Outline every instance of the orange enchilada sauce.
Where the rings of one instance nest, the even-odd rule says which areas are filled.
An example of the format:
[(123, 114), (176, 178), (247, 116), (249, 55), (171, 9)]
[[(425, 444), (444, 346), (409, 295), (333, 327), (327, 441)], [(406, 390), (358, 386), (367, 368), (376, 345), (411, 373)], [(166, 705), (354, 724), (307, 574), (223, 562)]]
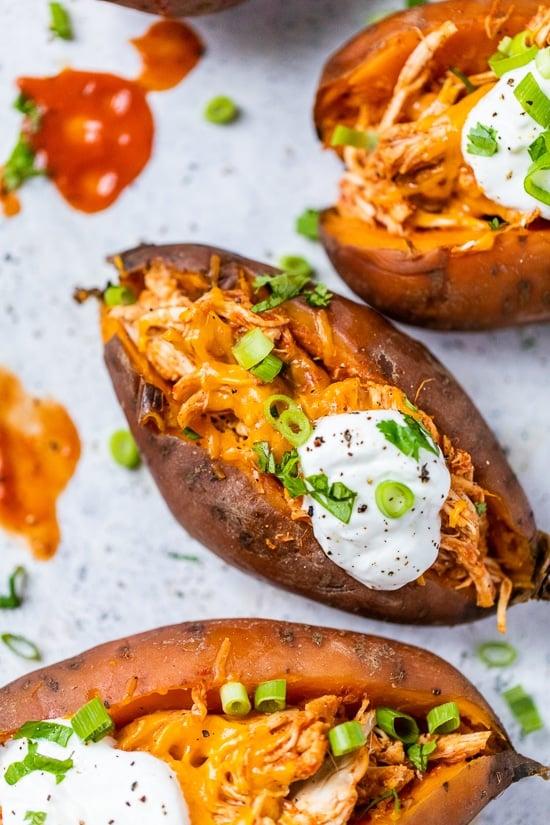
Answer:
[[(185, 24), (177, 21), (159, 21), (151, 26), (143, 36), (132, 41), (142, 57), (142, 70), (137, 80), (125, 79), (112, 74), (65, 69), (57, 75), (43, 78), (25, 77), (18, 79), (19, 90), (40, 107), (42, 114), (39, 130), (27, 136), (40, 161), (64, 198), (74, 208), (87, 213), (98, 212), (110, 206), (125, 188), (135, 180), (147, 163), (151, 155), (154, 137), (154, 120), (146, 95), (148, 91), (166, 90), (175, 87), (197, 63), (203, 51), (203, 46), (197, 35)], [(4, 201), (4, 213), (9, 213)]]
[(0, 525), (9, 531), (17, 533), (26, 538), (34, 555), (40, 559), (49, 559), (55, 552), (60, 540), (60, 531), (56, 514), (56, 500), (72, 477), (80, 456), (80, 441), (76, 428), (64, 407), (54, 401), (37, 399), (27, 393), (15, 375), (0, 367)]

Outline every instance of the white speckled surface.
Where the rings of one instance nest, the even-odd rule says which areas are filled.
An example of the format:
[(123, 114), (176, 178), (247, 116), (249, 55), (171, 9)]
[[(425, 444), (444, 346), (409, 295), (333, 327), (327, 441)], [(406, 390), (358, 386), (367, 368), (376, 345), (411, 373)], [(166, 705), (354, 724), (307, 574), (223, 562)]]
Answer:
[[(532, 603), (511, 611), (509, 639), (522, 651), (518, 664), (501, 672), (487, 671), (473, 654), (477, 642), (495, 637), (494, 619), (454, 630), (398, 627), (355, 618), (284, 593), (231, 569), (187, 537), (169, 514), (145, 469), (132, 474), (112, 464), (106, 445), (110, 432), (124, 423), (102, 363), (94, 303), (79, 308), (70, 298), (74, 285), (101, 285), (109, 276), (105, 255), (142, 241), (205, 241), (268, 261), (287, 251), (305, 254), (314, 261), (323, 280), (337, 288), (338, 282), (321, 249), (294, 234), (293, 219), (306, 206), (322, 206), (334, 197), (339, 163), (318, 147), (309, 118), (312, 95), (324, 57), (385, 5), (361, 0), (252, 0), (239, 8), (195, 23), (209, 47), (205, 59), (177, 90), (150, 97), (157, 119), (156, 152), (144, 174), (109, 211), (89, 217), (70, 210), (48, 182), (36, 180), (22, 190), (23, 213), (14, 220), (0, 222), (0, 362), (14, 369), (34, 393), (50, 395), (66, 404), (80, 429), (84, 452), (76, 476), (59, 504), (64, 543), (52, 563), (33, 563), (23, 543), (0, 533), (0, 583), (17, 563), (27, 564), (31, 577), (27, 602), (19, 612), (0, 614), (0, 631), (20, 632), (40, 642), (47, 662), (67, 656), (104, 640), (177, 620), (218, 616), (254, 615), (307, 621), (371, 631), (424, 645), (458, 665), (486, 694), (506, 723), (517, 745), (527, 754), (550, 763), (548, 689), (550, 674), (549, 605)], [(550, 326), (480, 335), (414, 333), (452, 368), (495, 428), (531, 498), (541, 528), (550, 530), (548, 473), (550, 433), (549, 406)], [(48, 40), (46, 0), (0, 0), (0, 157), (11, 149), (19, 119), (11, 109), (16, 75), (54, 73), (64, 65), (136, 74), (139, 59), (127, 39), (146, 30), (148, 17), (95, 0), (66, 0), (76, 22), (77, 40), (73, 44)], [(479, 817), (481, 825), (547, 825), (550, 818), (550, 787), (532, 778), (513, 788)], [(534, 695), (549, 727), (522, 740), (498, 692), (519, 681)], [(224, 130), (205, 123), (200, 113), (206, 100), (218, 92), (232, 95), (245, 112), (240, 122)], [(26, 671), (24, 662), (0, 650), (0, 681), (6, 681)], [(175, 561), (169, 551), (197, 554), (197, 562)]]

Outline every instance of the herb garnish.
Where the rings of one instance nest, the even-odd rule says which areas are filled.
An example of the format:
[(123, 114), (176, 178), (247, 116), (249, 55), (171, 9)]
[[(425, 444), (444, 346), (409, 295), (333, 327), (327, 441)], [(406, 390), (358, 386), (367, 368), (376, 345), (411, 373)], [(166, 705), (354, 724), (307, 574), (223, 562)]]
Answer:
[(295, 226), (297, 232), (310, 240), (315, 241), (319, 240), (319, 221), (320, 215), (318, 210), (310, 209), (305, 209), (300, 216), (296, 219)]
[(15, 609), (22, 605), (23, 600), (22, 591), (26, 578), (26, 569), (22, 566), (17, 566), (9, 578), (8, 588), (9, 592), (8, 595), (0, 595), (0, 609)]
[(309, 304), (318, 307), (325, 307), (329, 305), (333, 295), (324, 284), (318, 284), (311, 290), (307, 291), (306, 288), (312, 279), (309, 274), (283, 272), (274, 276), (265, 275), (256, 277), (253, 284), (255, 292), (265, 286), (269, 287), (271, 293), (268, 298), (252, 306), (252, 311), (259, 313), (275, 308), (286, 301), (304, 293)]
[(476, 155), (490, 157), (495, 155), (498, 151), (498, 133), (494, 128), (486, 126), (478, 122), (477, 126), (471, 129), (468, 134), (467, 152)]
[(532, 161), (535, 162), (545, 155), (550, 153), (550, 131), (546, 131), (539, 135), (535, 141), (529, 146), (528, 151)]
[(334, 294), (327, 288), (325, 284), (320, 283), (315, 286), (314, 289), (306, 293), (306, 299), (308, 304), (315, 307), (325, 307), (329, 306)]
[(423, 743), (416, 743), (410, 746), (407, 750), (407, 756), (416, 769), (421, 772), (425, 772), (427, 770), (428, 762), (430, 754), (434, 752), (437, 746), (436, 741), (430, 741)]
[(28, 810), (25, 814), (24, 821), (30, 825), (42, 825), (46, 822), (47, 815), (45, 812), (33, 811)]
[(45, 170), (37, 168), (35, 165), (36, 153), (23, 133), (21, 133), (15, 146), (3, 167), (2, 174), (2, 186), (7, 193), (16, 190), (27, 180), (33, 177), (45, 174)]
[(376, 797), (361, 811), (362, 815), (366, 813), (381, 802), (388, 799), (393, 798), (394, 802), (394, 811), (399, 811), (401, 807), (400, 797), (395, 789), (389, 789), (377, 797)]
[(450, 72), (458, 78), (462, 82), (465, 87), (468, 94), (474, 92), (476, 88), (470, 80), (466, 74), (456, 67), (451, 67)]
[(182, 431), (182, 433), (188, 440), (193, 441), (199, 441), (202, 436), (190, 427), (186, 426)]
[(11, 763), (3, 776), (8, 785), (15, 785), (26, 776), (35, 771), (39, 771), (53, 774), (56, 779), (56, 784), (60, 784), (64, 779), (68, 771), (72, 769), (74, 764), (72, 759), (60, 760), (50, 757), (38, 753), (38, 744), (29, 740), (28, 747), (28, 752), (22, 761)]
[(474, 505), (477, 513), (478, 515), (482, 515), (486, 513), (487, 511), (487, 504), (484, 502), (476, 502)]
[(390, 419), (379, 422), (376, 426), (379, 431), (384, 435), (386, 439), (406, 455), (411, 457), (418, 461), (420, 448), (423, 448), (432, 453), (438, 455), (438, 449), (428, 431), (413, 417), (406, 414), (402, 414), (407, 426), (401, 425), (396, 421)]
[(47, 740), (55, 743), (65, 748), (73, 734), (73, 729), (63, 724), (47, 721), (42, 721), (36, 722), (30, 721), (25, 723), (16, 733), (13, 738), (18, 739), (24, 738), (34, 740)]
[(49, 6), (50, 10), (50, 30), (55, 37), (66, 40), (72, 40), (74, 37), (72, 23), (68, 10), (59, 2), (50, 2)]
[(26, 97), (23, 93), (20, 93), (13, 103), (13, 108), (26, 116), (28, 126), (33, 133), (37, 131), (40, 126), (41, 122), (42, 113), (40, 108), (36, 102), (30, 98)]
[(488, 222), (489, 226), (492, 231), (498, 231), (503, 227), (507, 225), (507, 222), (498, 216), (493, 216)]

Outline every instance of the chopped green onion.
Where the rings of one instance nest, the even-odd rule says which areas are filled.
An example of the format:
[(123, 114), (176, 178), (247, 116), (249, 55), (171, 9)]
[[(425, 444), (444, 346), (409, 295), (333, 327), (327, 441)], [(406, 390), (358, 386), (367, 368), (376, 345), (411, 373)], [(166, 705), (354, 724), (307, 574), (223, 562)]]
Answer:
[(40, 661), (42, 657), (37, 645), (23, 636), (10, 633), (5, 633), (0, 636), (1, 640), (10, 650), (21, 658), (31, 661)]
[(331, 142), (331, 146), (351, 146), (371, 151), (375, 149), (378, 144), (378, 136), (375, 132), (358, 130), (353, 128), (348, 127), (342, 124), (338, 124), (335, 128), (332, 135)]
[(28, 124), (32, 132), (38, 131), (42, 117), (42, 113), (40, 108), (36, 102), (30, 98), (26, 97), (23, 93), (20, 93), (15, 100), (13, 104), (14, 109), (25, 115)]
[(395, 789), (389, 789), (373, 799), (371, 801), (365, 808), (362, 808), (361, 813), (366, 814), (370, 810), (376, 806), (381, 802), (393, 798), (394, 800), (394, 812), (398, 812), (401, 808), (401, 804), (399, 796)]
[(429, 1), (427, 0), (406, 0), (406, 7), (408, 8), (412, 8), (424, 5)]
[(544, 155), (550, 153), (550, 131), (545, 131), (539, 135), (535, 141), (529, 146), (528, 150), (531, 160), (534, 162), (540, 159)]
[(489, 226), (492, 231), (497, 231), (508, 224), (506, 222), (498, 216), (493, 216), (488, 222)]
[(357, 495), (357, 493), (349, 488), (342, 482), (338, 481), (330, 484), (326, 474), (318, 474), (306, 477), (307, 489), (307, 493), (330, 513), (345, 524), (349, 523)]
[(437, 745), (436, 741), (429, 741), (424, 743), (416, 743), (410, 746), (407, 750), (407, 756), (416, 769), (421, 772), (425, 772), (427, 769), (429, 757), (436, 749)]
[(83, 742), (98, 742), (113, 731), (114, 727), (114, 723), (100, 699), (95, 697), (80, 709), (71, 719), (71, 724), (75, 732)]
[(531, 34), (528, 30), (524, 30), (514, 36), (511, 40), (508, 50), (508, 54), (511, 56), (523, 55), (526, 51), (530, 49), (532, 44), (530, 45)]
[(73, 768), (73, 759), (60, 760), (50, 757), (38, 753), (38, 744), (34, 742), (28, 742), (28, 752), (22, 761), (11, 763), (8, 767), (4, 774), (4, 778), (8, 785), (13, 786), (26, 776), (35, 771), (50, 773), (55, 776), (56, 784), (60, 784), (64, 779), (67, 772)]
[(294, 276), (302, 277), (311, 276), (314, 270), (310, 263), (303, 257), (295, 255), (284, 255), (279, 260), (279, 266), (284, 272)]
[(398, 481), (388, 480), (378, 484), (375, 491), (375, 497), (376, 503), (379, 509), (386, 518), (397, 519), (403, 516), (414, 506), (415, 498), (413, 491), (406, 485)]
[(310, 209), (305, 209), (299, 217), (296, 220), (295, 226), (296, 232), (311, 240), (316, 241), (319, 239), (319, 224), (320, 214), (318, 210)]
[(251, 703), (245, 685), (240, 682), (226, 682), (220, 689), (220, 695), (223, 711), (226, 715), (233, 716), (245, 716), (251, 711)]
[(55, 722), (45, 721), (41, 721), (35, 722), (31, 721), (23, 724), (12, 738), (17, 739), (25, 738), (35, 740), (47, 740), (55, 743), (65, 748), (73, 734), (73, 730), (69, 727)]
[(506, 36), (500, 41), (497, 51), (490, 57), (488, 62), (490, 67), (498, 77), (502, 77), (506, 73), (515, 69), (523, 66), (535, 59), (539, 50), (536, 45), (529, 45), (528, 41), (531, 35), (529, 31), (524, 31), (512, 38)]
[(74, 36), (70, 15), (66, 8), (59, 2), (49, 2), (50, 14), (50, 31), (56, 36), (65, 40), (72, 40)]
[(112, 434), (109, 441), (109, 445), (112, 457), (118, 464), (128, 469), (135, 469), (139, 467), (141, 463), (141, 459), (138, 447), (131, 433), (127, 430), (118, 430)]
[(497, 51), (501, 53), (501, 54), (508, 55), (510, 54), (510, 50), (512, 43), (512, 37), (508, 36), (504, 36), (498, 44)]
[(541, 89), (536, 80), (533, 74), (529, 72), (518, 85), (514, 91), (514, 95), (521, 105), (524, 110), (538, 123), (546, 129), (550, 126), (550, 100)]
[(450, 70), (452, 74), (453, 74), (462, 82), (466, 89), (469, 94), (475, 91), (476, 87), (474, 85), (470, 80), (466, 74), (456, 67), (452, 67)]
[(35, 160), (36, 156), (35, 152), (24, 135), (20, 135), (18, 140), (7, 161), (3, 164), (2, 173), (2, 184), (7, 193), (20, 188), (25, 181), (33, 177), (45, 174), (45, 170), (39, 169), (35, 165)]
[(547, 47), (538, 51), (535, 60), (537, 68), (543, 78), (550, 79), (550, 47)]
[(254, 705), (256, 710), (263, 713), (271, 713), (283, 710), (286, 706), (286, 680), (282, 679), (263, 682), (256, 688), (254, 700)]
[(310, 282), (310, 274), (284, 272), (273, 277), (268, 275), (256, 277), (252, 285), (256, 291), (267, 285), (271, 293), (268, 298), (252, 306), (252, 311), (259, 313), (275, 308), (284, 302), (300, 294)]
[(434, 734), (447, 734), (457, 730), (460, 726), (461, 721), (460, 716), (460, 711), (456, 702), (448, 702), (431, 709), (428, 713), (426, 719), (429, 733)]
[(376, 425), (377, 429), (384, 435), (386, 439), (406, 455), (413, 458), (418, 462), (421, 448), (436, 455), (440, 454), (431, 436), (425, 428), (412, 416), (402, 413), (406, 425), (401, 425), (393, 419), (383, 420)]
[[(312, 426), (309, 420), (301, 408), (293, 399), (285, 395), (277, 394), (269, 397), (265, 404), (265, 415), (270, 424), (295, 447), (302, 446), (309, 438), (312, 431)], [(280, 411), (278, 405), (282, 405), (286, 408)]]
[(542, 156), (530, 166), (524, 182), (525, 191), (530, 195), (542, 203), (550, 206), (550, 153)]
[(491, 641), (480, 644), (477, 650), (479, 658), (489, 667), (508, 667), (516, 661), (518, 655), (516, 650), (510, 643), (503, 641)]
[(414, 744), (418, 739), (420, 732), (417, 723), (413, 717), (405, 713), (386, 707), (376, 709), (376, 724), (391, 737), (399, 740), (406, 744)]
[(9, 578), (8, 587), (8, 595), (4, 595), (0, 596), (0, 609), (15, 609), (21, 606), (23, 599), (23, 590), (26, 579), (26, 569), (22, 566), (17, 566)]
[(46, 821), (47, 815), (45, 812), (33, 811), (30, 810), (25, 813), (24, 820), (29, 825), (43, 825)]
[(188, 440), (193, 441), (199, 441), (202, 436), (190, 427), (185, 427), (182, 432), (182, 433)]
[(334, 297), (332, 292), (327, 288), (325, 284), (320, 283), (315, 286), (314, 289), (306, 293), (306, 300), (309, 305), (316, 307), (325, 307), (329, 306), (332, 299)]
[(105, 305), (111, 307), (121, 305), (130, 305), (135, 303), (137, 299), (132, 289), (126, 286), (120, 285), (109, 285), (105, 290), (103, 294), (103, 298)]
[(258, 466), (261, 472), (272, 474), (281, 482), (292, 497), (305, 495), (307, 488), (304, 480), (298, 475), (299, 471), (299, 456), (295, 449), (285, 452), (280, 462), (276, 462), (275, 457), (270, 449), (268, 442), (257, 442), (253, 445), (253, 449), (256, 454)]
[(476, 155), (490, 157), (495, 155), (498, 151), (498, 143), (497, 141), (498, 135), (495, 129), (486, 126), (478, 122), (478, 124), (470, 130), (467, 137), (469, 142), (466, 148), (468, 153)]
[(474, 506), (478, 515), (482, 516), (482, 515), (486, 514), (487, 510), (487, 506), (486, 502), (476, 502)]
[(226, 125), (235, 121), (239, 116), (240, 112), (238, 107), (234, 101), (230, 98), (222, 95), (214, 97), (209, 101), (204, 110), (204, 117), (209, 122), (218, 125)]
[(254, 328), (246, 333), (232, 348), (232, 353), (241, 367), (248, 370), (260, 363), (273, 349), (274, 345), (273, 341), (258, 328)]
[(543, 728), (544, 724), (537, 708), (531, 696), (526, 694), (521, 684), (514, 687), (503, 692), (503, 696), (509, 706), (514, 718), (518, 721), (521, 726), (523, 733), (527, 734)]
[(281, 371), (284, 365), (283, 361), (276, 356), (270, 353), (256, 366), (251, 368), (250, 372), (256, 377), (264, 383), (271, 383)]
[(354, 720), (339, 724), (328, 731), (328, 738), (332, 753), (336, 757), (344, 756), (357, 750), (366, 744), (366, 738), (361, 724), (358, 721)]

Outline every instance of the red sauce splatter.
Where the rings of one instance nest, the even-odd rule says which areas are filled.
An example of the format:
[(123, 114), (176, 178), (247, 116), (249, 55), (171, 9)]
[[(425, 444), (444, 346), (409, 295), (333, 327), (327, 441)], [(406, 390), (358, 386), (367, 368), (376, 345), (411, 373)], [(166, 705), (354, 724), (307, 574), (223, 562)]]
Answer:
[(0, 190), (0, 205), (1, 205), (3, 214), (7, 217), (12, 217), (18, 214), (22, 208), (18, 197), (15, 192), (5, 192)]
[(55, 552), (60, 540), (60, 532), (56, 514), (56, 500), (72, 476), (80, 455), (80, 440), (76, 429), (65, 408), (53, 401), (36, 399), (27, 394), (16, 376), (0, 367), (0, 523), (5, 529), (25, 536), (36, 558), (49, 559)]
[(41, 106), (42, 116), (39, 130), (27, 136), (57, 188), (71, 206), (84, 212), (91, 213), (106, 209), (139, 174), (150, 158), (154, 135), (154, 121), (146, 96), (148, 91), (169, 89), (178, 84), (200, 59), (203, 48), (198, 36), (183, 22), (166, 20), (154, 23), (143, 36), (132, 41), (141, 54), (143, 67), (140, 76), (134, 81), (109, 74), (66, 69), (56, 76), (40, 78), (24, 77), (17, 80), (21, 92)]

